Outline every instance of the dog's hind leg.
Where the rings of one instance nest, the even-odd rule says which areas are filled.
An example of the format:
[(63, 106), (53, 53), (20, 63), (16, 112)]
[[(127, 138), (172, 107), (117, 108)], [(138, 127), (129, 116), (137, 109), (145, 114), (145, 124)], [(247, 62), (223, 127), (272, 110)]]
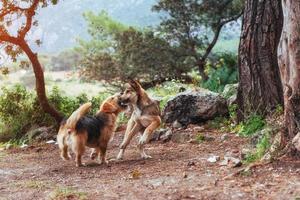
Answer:
[(160, 126), (160, 121), (153, 121), (145, 130), (138, 143), (138, 147), (141, 157), (145, 159), (150, 158), (152, 157), (148, 155), (147, 155), (144, 150), (144, 148), (145, 144), (149, 142), (150, 137), (155, 130)]
[(117, 157), (118, 160), (120, 160), (122, 159), (126, 148), (135, 134), (138, 133), (141, 128), (142, 128), (140, 124), (138, 123), (133, 122), (133, 120), (130, 120), (130, 122), (128, 124), (122, 144), (120, 145), (120, 149), (119, 153)]
[(108, 164), (108, 162), (106, 158), (106, 153), (107, 147), (100, 147), (100, 158), (101, 164)]
[(58, 141), (59, 148), (61, 152), (60, 155), (63, 160), (69, 160), (70, 158), (68, 151), (67, 138), (66, 138), (67, 136), (63, 134), (58, 134), (57, 139), (57, 143)]
[(76, 156), (75, 158), (76, 166), (77, 167), (78, 167), (82, 166), (82, 162), (81, 158), (84, 153), (85, 149), (85, 144), (83, 140), (81, 140), (83, 139), (77, 136), (77, 138), (74, 138), (74, 139), (72, 143), (72, 149)]

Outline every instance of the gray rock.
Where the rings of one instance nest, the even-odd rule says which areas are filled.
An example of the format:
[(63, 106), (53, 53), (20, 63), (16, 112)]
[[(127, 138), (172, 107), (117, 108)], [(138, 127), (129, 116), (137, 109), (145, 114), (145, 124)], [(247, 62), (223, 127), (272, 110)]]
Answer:
[(163, 129), (159, 129), (155, 131), (152, 135), (151, 140), (150, 138), (150, 142), (154, 141), (158, 141), (162, 139), (160, 138), (165, 134), (167, 134), (165, 133), (169, 130), (167, 129), (161, 128)]
[(172, 127), (176, 129), (182, 128), (182, 124), (181, 123), (180, 124), (177, 120), (173, 122)]
[(163, 143), (169, 142), (171, 140), (173, 132), (169, 129), (170, 130), (165, 131), (167, 132), (161, 136), (160, 139)]
[(223, 93), (222, 91), (222, 96), (227, 99), (233, 96), (236, 96), (237, 95), (238, 85), (239, 84), (227, 84), (224, 88)]
[(205, 128), (201, 126), (197, 126), (193, 128), (194, 133), (195, 132), (199, 132), (197, 133), (204, 131), (205, 129)]
[(234, 168), (235, 167), (240, 167), (242, 164), (241, 160), (237, 158), (230, 156), (225, 156), (223, 161), (221, 163), (220, 161), (220, 166), (226, 166)]
[(163, 117), (164, 121), (168, 124), (172, 124), (177, 120), (181, 125), (185, 126), (189, 124), (194, 124), (207, 121), (219, 116), (223, 116), (228, 114), (228, 108), (225, 99), (220, 95), (216, 93), (205, 90), (198, 91), (187, 91), (179, 94), (172, 98), (167, 102), (166, 106), (163, 111)]
[(172, 135), (171, 140), (172, 142), (179, 143), (185, 143), (191, 140), (192, 136), (188, 133), (184, 132), (174, 132)]
[(234, 105), (232, 104), (237, 104), (237, 95), (236, 94), (232, 96), (227, 99), (227, 103), (228, 107)]
[(215, 163), (220, 160), (220, 157), (215, 155), (210, 156), (207, 160), (207, 161), (211, 163)]
[(221, 141), (224, 141), (228, 139), (228, 135), (227, 134), (223, 134), (221, 137)]
[(25, 134), (24, 139), (28, 140), (29, 143), (38, 142), (54, 139), (56, 134), (55, 129), (54, 131), (53, 127), (40, 127), (38, 128), (32, 129), (28, 132)]
[(294, 138), (292, 141), (293, 144), (298, 151), (300, 151), (300, 131)]

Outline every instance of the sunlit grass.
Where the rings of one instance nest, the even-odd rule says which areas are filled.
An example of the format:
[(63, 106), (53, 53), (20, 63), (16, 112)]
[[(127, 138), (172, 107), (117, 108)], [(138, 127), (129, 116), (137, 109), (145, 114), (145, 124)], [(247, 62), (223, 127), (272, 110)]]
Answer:
[(88, 193), (84, 192), (78, 191), (73, 188), (68, 187), (62, 188), (64, 187), (60, 187), (54, 190), (54, 191), (50, 193), (49, 198), (49, 199), (54, 200), (71, 199), (86, 200), (88, 199), (87, 194)]

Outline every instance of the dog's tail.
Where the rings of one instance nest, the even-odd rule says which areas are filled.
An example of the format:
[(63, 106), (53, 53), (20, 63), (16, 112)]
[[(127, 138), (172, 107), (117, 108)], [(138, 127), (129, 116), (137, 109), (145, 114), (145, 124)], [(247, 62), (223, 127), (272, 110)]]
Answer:
[(92, 105), (92, 104), (93, 103), (90, 102), (86, 103), (80, 106), (77, 110), (72, 113), (72, 114), (68, 119), (66, 123), (66, 126), (70, 129), (75, 129), (76, 124), (80, 118), (87, 114), (89, 112)]

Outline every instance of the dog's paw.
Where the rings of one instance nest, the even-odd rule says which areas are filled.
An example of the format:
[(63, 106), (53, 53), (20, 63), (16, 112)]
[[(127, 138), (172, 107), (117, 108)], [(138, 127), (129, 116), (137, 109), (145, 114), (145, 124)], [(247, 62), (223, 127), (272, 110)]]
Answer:
[(118, 155), (116, 159), (116, 161), (120, 161), (123, 160), (123, 155)]
[(71, 159), (70, 155), (61, 155), (61, 158), (65, 161), (67, 161)]
[(102, 165), (109, 165), (109, 161), (107, 160), (102, 160), (104, 161), (100, 161), (99, 164)]
[(80, 163), (76, 163), (76, 167), (84, 167), (85, 165), (86, 164)]
[(139, 141), (138, 144), (140, 146), (145, 145), (147, 142), (147, 138), (143, 136), (142, 136)]

